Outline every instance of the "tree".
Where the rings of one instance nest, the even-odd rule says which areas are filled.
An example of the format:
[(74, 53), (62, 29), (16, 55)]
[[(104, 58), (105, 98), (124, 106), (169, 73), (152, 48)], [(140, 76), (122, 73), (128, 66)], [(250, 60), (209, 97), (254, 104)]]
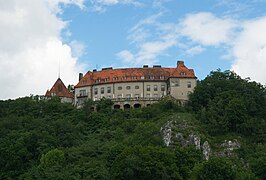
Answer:
[[(256, 140), (255, 136), (257, 131), (260, 134), (266, 133), (265, 129), (262, 122), (265, 121), (266, 113), (266, 88), (255, 82), (251, 82), (246, 79), (242, 79), (236, 73), (229, 71), (213, 71), (203, 81), (199, 81), (194, 91), (190, 96), (189, 106), (198, 114), (200, 121), (207, 124), (206, 128), (212, 133), (223, 133), (228, 132), (241, 133), (250, 136), (250, 135), (254, 136), (254, 140)], [(254, 123), (260, 123), (262, 126), (254, 131)], [(251, 123), (251, 119), (258, 122)]]
[(100, 98), (102, 99), (96, 103), (96, 107), (97, 111), (104, 112), (110, 112), (112, 108), (113, 103), (112, 100), (104, 98)]
[(165, 148), (148, 146), (147, 147), (136, 146), (130, 147), (124, 149), (122, 153), (118, 155), (114, 161), (111, 169), (111, 173), (112, 179), (181, 179), (181, 176), (179, 175), (179, 171), (175, 163), (175, 157), (173, 152), (169, 149)]
[(182, 147), (184, 148), (178, 147), (176, 147), (175, 152), (176, 164), (178, 167), (181, 175), (183, 179), (189, 179), (189, 176), (191, 172), (195, 165), (201, 162), (203, 158), (202, 157), (202, 153), (193, 146), (189, 146), (187, 147)]
[(233, 167), (232, 163), (228, 160), (224, 158), (212, 158), (209, 160), (197, 165), (193, 170), (192, 175), (192, 179), (201, 180), (232, 180), (236, 179), (236, 172), (233, 168)]
[(56, 165), (62, 164), (64, 161), (64, 153), (63, 151), (56, 148), (54, 149), (53, 149), (47, 152), (46, 154), (42, 155), (41, 159), (40, 160), (40, 166), (44, 168), (50, 167)]

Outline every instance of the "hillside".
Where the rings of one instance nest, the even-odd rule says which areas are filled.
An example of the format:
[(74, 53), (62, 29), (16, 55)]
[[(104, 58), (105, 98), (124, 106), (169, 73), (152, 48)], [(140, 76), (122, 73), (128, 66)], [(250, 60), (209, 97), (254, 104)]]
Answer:
[(132, 179), (266, 179), (266, 103), (265, 88), (257, 83), (244, 79), (229, 71), (223, 72), (215, 71), (203, 80), (199, 81), (194, 93), (190, 97), (190, 102), (184, 107), (180, 107), (179, 102), (166, 97), (162, 102), (145, 108), (125, 111), (110, 109), (111, 101), (101, 100), (96, 105), (99, 112), (92, 112), (90, 106), (94, 103), (88, 100), (82, 109), (76, 109), (72, 105), (60, 103), (59, 99), (53, 99), (46, 101), (40, 101), (31, 96), (14, 100), (0, 101), (0, 175), (1, 179)]

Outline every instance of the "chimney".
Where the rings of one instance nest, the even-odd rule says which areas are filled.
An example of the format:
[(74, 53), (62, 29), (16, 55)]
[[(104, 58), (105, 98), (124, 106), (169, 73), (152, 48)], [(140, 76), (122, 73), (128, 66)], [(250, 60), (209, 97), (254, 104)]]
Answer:
[(93, 72), (97, 72), (97, 69), (93, 69)]
[(79, 82), (83, 77), (83, 73), (79, 73)]
[(178, 60), (177, 63), (177, 67), (180, 65), (184, 65), (184, 61)]
[(161, 68), (161, 65), (153, 65), (153, 68)]
[(148, 65), (143, 65), (143, 68), (148, 68)]
[(107, 70), (112, 70), (114, 68), (110, 67), (106, 67), (108, 68), (102, 68), (102, 71)]

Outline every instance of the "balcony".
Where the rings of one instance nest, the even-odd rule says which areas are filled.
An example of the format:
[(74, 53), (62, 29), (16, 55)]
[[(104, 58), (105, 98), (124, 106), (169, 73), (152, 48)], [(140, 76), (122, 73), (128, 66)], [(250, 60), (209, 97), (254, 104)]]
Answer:
[(76, 97), (79, 98), (84, 98), (88, 97), (88, 93), (80, 93), (82, 94), (77, 94)]
[(161, 97), (131, 97), (129, 98), (112, 98), (110, 99), (114, 102), (119, 102), (123, 101), (121, 102), (128, 101), (157, 101), (161, 100)]

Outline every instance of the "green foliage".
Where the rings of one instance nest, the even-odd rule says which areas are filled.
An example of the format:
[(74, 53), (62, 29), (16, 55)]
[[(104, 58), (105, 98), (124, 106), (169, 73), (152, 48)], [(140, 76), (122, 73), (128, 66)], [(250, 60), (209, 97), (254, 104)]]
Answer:
[(197, 113), (200, 120), (206, 124), (206, 128), (208, 128), (210, 133), (215, 134), (219, 134), (231, 132), (236, 133), (240, 133), (250, 137), (257, 142), (265, 142), (265, 137), (266, 131), (265, 127), (266, 107), (266, 92), (265, 87), (255, 82), (250, 82), (246, 79), (242, 79), (237, 75), (230, 71), (221, 72), (219, 71), (214, 71), (203, 80), (198, 82), (194, 92), (190, 96), (190, 101), (189, 105), (193, 111)]
[(261, 156), (263, 157), (253, 158), (250, 160), (250, 165), (252, 170), (256, 176), (262, 179), (266, 179), (266, 156)]
[(173, 151), (166, 148), (146, 146), (147, 147), (137, 146), (129, 147), (125, 149), (118, 155), (114, 161), (111, 169), (111, 173), (112, 179), (181, 179), (181, 178), (178, 172), (178, 169), (175, 163), (175, 159)]
[(192, 175), (192, 179), (203, 180), (232, 180), (236, 179), (236, 172), (233, 167), (233, 164), (228, 160), (224, 158), (211, 158), (210, 160), (199, 164), (193, 169)]
[(85, 113), (87, 116), (93, 112), (94, 112), (94, 109), (95, 103), (92, 99), (88, 99), (85, 101), (84, 102), (82, 106), (82, 109)]
[(110, 99), (103, 98), (99, 101), (97, 101), (96, 106), (97, 111), (99, 111), (106, 112), (111, 111), (113, 103)]
[[(27, 97), (14, 100), (0, 101), (0, 179), (253, 179), (265, 179), (266, 146), (265, 148), (266, 130), (265, 116), (266, 118), (265, 88), (259, 84), (242, 79), (230, 71), (222, 72), (213, 72), (205, 79), (199, 82), (191, 98), (189, 106), (183, 107), (180, 102), (169, 97), (148, 107), (126, 111), (112, 109), (112, 102), (106, 98), (96, 102), (89, 100), (85, 102), (83, 107), (78, 109), (67, 103), (61, 103), (59, 98), (53, 98), (49, 100), (41, 100), (37, 97)], [(177, 141), (166, 148), (163, 142), (161, 128), (169, 122), (173, 124), (172, 130), (173, 134), (177, 132), (182, 133), (185, 142), (188, 135), (192, 133), (200, 135), (202, 141), (208, 139), (210, 144), (237, 137), (241, 138), (241, 148), (233, 152), (234, 156), (229, 159), (223, 158), (211, 158), (208, 162), (202, 160), (202, 152), (193, 146), (182, 147)], [(214, 146), (212, 150), (220, 149), (220, 146)]]
[(51, 150), (45, 154), (41, 156), (40, 162), (40, 166), (44, 168), (61, 164), (64, 162), (64, 152), (61, 150), (59, 150), (56, 148)]
[(194, 148), (196, 147), (188, 146), (190, 147), (178, 148), (175, 149), (175, 153), (176, 163), (179, 169), (181, 175), (183, 179), (189, 179), (190, 175), (191, 172), (195, 165), (202, 161), (202, 159), (203, 159), (201, 151)]

